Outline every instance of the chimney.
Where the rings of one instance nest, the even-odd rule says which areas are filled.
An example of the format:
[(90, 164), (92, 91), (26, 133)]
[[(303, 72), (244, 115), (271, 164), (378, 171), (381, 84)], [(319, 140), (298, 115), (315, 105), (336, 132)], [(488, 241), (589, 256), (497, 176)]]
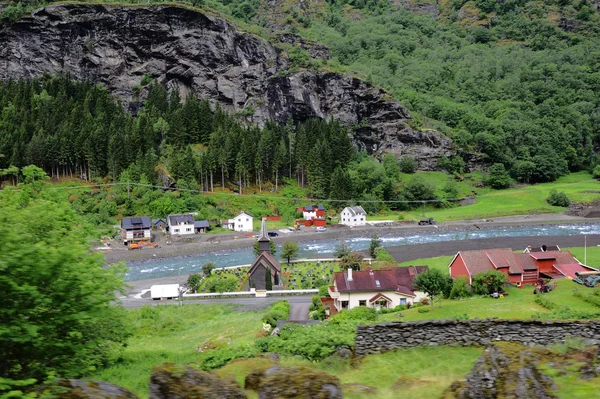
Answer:
[(352, 269), (350, 268), (348, 268), (348, 276), (347, 280), (349, 281), (353, 281), (352, 274)]

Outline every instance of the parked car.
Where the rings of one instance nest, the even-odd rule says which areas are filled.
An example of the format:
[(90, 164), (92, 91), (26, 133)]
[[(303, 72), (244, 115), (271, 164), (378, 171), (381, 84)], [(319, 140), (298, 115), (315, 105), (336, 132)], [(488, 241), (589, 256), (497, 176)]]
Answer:
[(321, 226), (317, 226), (319, 227), (316, 227), (316, 231), (319, 232), (321, 232), (326, 231), (326, 227)]
[(278, 233), (273, 231), (269, 231), (268, 234), (269, 237), (278, 237), (279, 235)]

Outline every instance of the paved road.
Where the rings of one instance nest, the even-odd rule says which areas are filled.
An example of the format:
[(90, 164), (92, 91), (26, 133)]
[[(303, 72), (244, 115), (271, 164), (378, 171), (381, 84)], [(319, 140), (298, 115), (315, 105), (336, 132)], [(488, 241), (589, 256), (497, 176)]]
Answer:
[[(271, 296), (273, 297), (261, 298), (238, 298), (216, 299), (194, 300), (187, 300), (183, 301), (183, 305), (196, 304), (224, 304), (226, 303), (244, 305), (251, 307), (258, 306), (258, 307), (263, 306), (265, 307), (279, 300), (287, 300), (290, 304), (292, 309), (295, 309), (295, 305), (299, 305), (299, 309), (306, 308), (306, 317), (298, 320), (306, 320), (308, 317), (308, 308), (312, 300), (312, 296)], [(179, 301), (175, 299), (164, 302), (145, 299), (123, 298), (122, 303), (125, 308), (138, 308), (147, 305), (153, 306), (162, 305), (179, 305)], [(299, 315), (303, 315), (302, 310), (299, 310)]]
[[(557, 245), (562, 248), (573, 247), (584, 247), (584, 235), (573, 235), (571, 236), (542, 236), (520, 237), (501, 237), (452, 241), (391, 247), (386, 248), (396, 261), (401, 262), (407, 262), (416, 259), (455, 255), (458, 251), (499, 248), (511, 248), (514, 250), (523, 250), (528, 246), (539, 247), (543, 245)], [(600, 235), (587, 235), (587, 246), (590, 247), (600, 245)], [(584, 259), (579, 259), (582, 263)]]
[[(311, 301), (305, 302), (290, 302), (290, 310), (289, 321), (304, 321), (308, 320), (309, 312), (309, 308)], [(311, 297), (306, 297), (309, 299)]]

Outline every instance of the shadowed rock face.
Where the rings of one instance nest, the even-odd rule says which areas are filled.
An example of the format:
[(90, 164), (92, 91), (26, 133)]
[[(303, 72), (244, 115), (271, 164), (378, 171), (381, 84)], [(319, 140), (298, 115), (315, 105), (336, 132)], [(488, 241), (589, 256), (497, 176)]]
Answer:
[(37, 10), (30, 16), (0, 30), (0, 79), (40, 76), (45, 73), (68, 73), (80, 80), (103, 83), (116, 96), (134, 103), (138, 101), (133, 88), (146, 74), (150, 74), (169, 87), (180, 89), (183, 98), (190, 90), (232, 112), (253, 108), (254, 112), (247, 120), (262, 125), (267, 119), (285, 123), (290, 117), (297, 122), (310, 117), (334, 118), (354, 127), (354, 138), (358, 146), (370, 152), (390, 151), (400, 155), (409, 154), (419, 159), (421, 169), (435, 169), (437, 157), (450, 154), (451, 140), (434, 131), (418, 132), (409, 127), (410, 113), (382, 90), (356, 78), (335, 73), (307, 71), (290, 73), (287, 56), (261, 38), (240, 32), (222, 19), (180, 7), (162, 6), (56, 5)]

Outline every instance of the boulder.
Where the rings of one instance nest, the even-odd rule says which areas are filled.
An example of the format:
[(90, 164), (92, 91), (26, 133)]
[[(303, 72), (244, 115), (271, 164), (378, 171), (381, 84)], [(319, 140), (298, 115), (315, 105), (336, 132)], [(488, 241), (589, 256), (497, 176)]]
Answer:
[(324, 372), (317, 371), (302, 367), (283, 367), (275, 366), (263, 372), (251, 373), (246, 380), (246, 389), (255, 389), (257, 386), (260, 399), (340, 399), (343, 397), (340, 383), (337, 378)]
[(126, 389), (110, 383), (98, 381), (87, 381), (72, 379), (64, 379), (56, 381), (55, 386), (43, 389), (44, 393), (50, 393), (62, 399), (138, 399), (135, 395)]
[(204, 372), (188, 366), (183, 366), (172, 363), (166, 363), (154, 367), (151, 374), (149, 388), (150, 392), (149, 399), (246, 399), (246, 396), (237, 382), (228, 379), (220, 378), (210, 373)]

